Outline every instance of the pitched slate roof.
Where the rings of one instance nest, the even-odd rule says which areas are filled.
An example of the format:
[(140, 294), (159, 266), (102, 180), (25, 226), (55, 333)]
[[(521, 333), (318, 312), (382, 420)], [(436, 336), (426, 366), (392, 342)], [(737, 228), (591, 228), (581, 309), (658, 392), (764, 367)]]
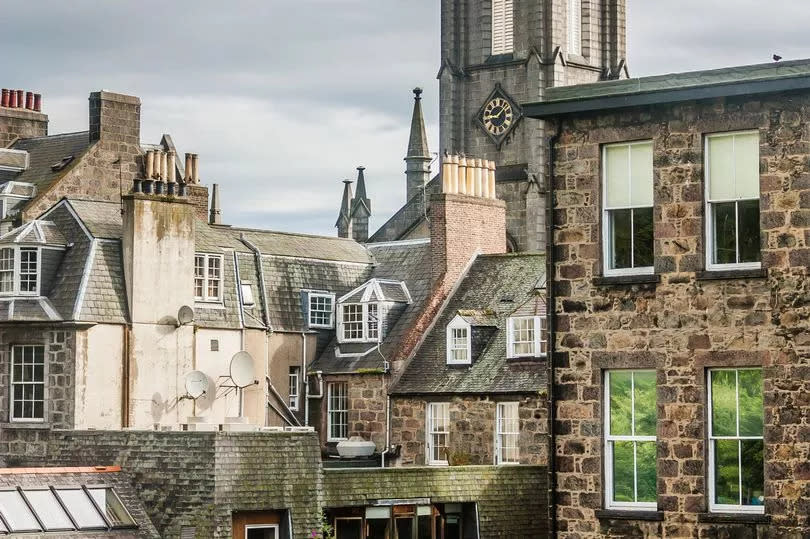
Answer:
[(708, 98), (726, 95), (749, 95), (757, 93), (810, 88), (810, 58), (793, 61), (777, 62), (662, 75), (620, 80), (603, 81), (586, 84), (548, 88), (545, 92), (542, 102), (532, 103), (522, 105), (525, 114), (530, 117), (544, 117), (561, 114), (656, 103)]
[(67, 202), (79, 217), (84, 225), (95, 238), (112, 239), (120, 239), (122, 234), (122, 223), (121, 204), (116, 202), (107, 202), (69, 198)]
[(375, 259), (375, 265), (369, 277), (404, 282), (411, 297), (411, 302), (405, 306), (394, 323), (390, 326), (379, 348), (376, 343), (350, 343), (338, 345), (336, 339), (332, 340), (322, 353), (311, 365), (311, 369), (329, 374), (342, 373), (350, 373), (368, 369), (383, 369), (387, 358), (400, 348), (402, 339), (420, 312), (430, 291), (431, 270), (430, 261), (430, 245), (428, 240), (406, 241), (365, 245)]
[[(147, 514), (144, 504), (138, 495), (129, 476), (117, 467), (85, 467), (82, 468), (0, 468), (0, 488), (8, 490), (19, 487), (28, 490), (42, 490), (51, 487), (58, 489), (80, 489), (83, 485), (89, 488), (100, 487), (108, 487), (113, 489), (138, 527), (124, 529), (46, 532), (41, 532), (35, 537), (52, 537), (135, 538), (159, 538), (160, 536)], [(26, 536), (32, 535), (26, 532)]]
[(62, 245), (66, 245), (66, 241), (63, 235), (54, 222), (46, 220), (33, 220), (14, 229), (0, 236), (0, 243), (37, 244)]
[[(13, 144), (12, 149), (29, 151), (29, 168), (16, 176), (13, 180), (32, 184), (37, 187), (37, 192), (41, 193), (55, 181), (61, 177), (77, 163), (90, 146), (89, 131), (70, 133), (41, 137), (22, 139)], [(73, 160), (64, 167), (55, 170), (51, 167), (69, 156), (73, 156)]]
[[(537, 287), (544, 282), (545, 258), (542, 254), (479, 255), (461, 282), (392, 389), (392, 394), (467, 394), (533, 392), (546, 386), (545, 361), (517, 361), (506, 359), (506, 320), (508, 316), (539, 293)], [(497, 318), (497, 329), (471, 367), (447, 366), (446, 361), (446, 326), (457, 314), (465, 314), (477, 322), (484, 322), (478, 318), (485, 313), (487, 325), (492, 323), (490, 316)]]
[(125, 323), (127, 319), (127, 298), (124, 279), (123, 264), (120, 241), (96, 241), (93, 250), (93, 258), (89, 266), (89, 272), (85, 277), (85, 288), (81, 301), (81, 310), (77, 319), (85, 321), (94, 321), (112, 323)]

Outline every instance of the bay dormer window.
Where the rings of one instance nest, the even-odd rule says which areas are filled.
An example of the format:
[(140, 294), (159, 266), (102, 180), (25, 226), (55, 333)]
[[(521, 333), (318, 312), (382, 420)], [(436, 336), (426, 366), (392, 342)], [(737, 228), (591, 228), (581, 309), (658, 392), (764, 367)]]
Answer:
[(0, 248), (0, 295), (39, 295), (39, 247), (24, 247), (14, 246)]
[(373, 278), (337, 299), (337, 335), (339, 343), (356, 343), (360, 342), (371, 343), (381, 342), (386, 337), (388, 325), (400, 315), (404, 309), (411, 301), (411, 296), (404, 282), (384, 279)]
[(222, 301), (222, 278), (223, 256), (215, 254), (197, 253), (195, 256), (194, 279), (194, 296), (196, 301), (209, 302), (218, 302)]
[(539, 357), (545, 357), (547, 352), (547, 337), (544, 316), (513, 316), (508, 319), (507, 326), (508, 358)]

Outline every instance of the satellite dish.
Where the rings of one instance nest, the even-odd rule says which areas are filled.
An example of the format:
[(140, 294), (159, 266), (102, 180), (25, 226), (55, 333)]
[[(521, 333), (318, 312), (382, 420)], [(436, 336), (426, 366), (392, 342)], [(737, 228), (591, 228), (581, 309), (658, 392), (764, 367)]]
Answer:
[(195, 370), (188, 373), (185, 377), (185, 386), (187, 394), (193, 399), (197, 399), (207, 392), (209, 381), (207, 375), (206, 375), (200, 371)]
[(230, 378), (237, 387), (242, 388), (255, 384), (253, 358), (247, 351), (240, 351), (235, 354), (231, 360), (230, 365)]
[(183, 305), (178, 311), (177, 320), (180, 325), (185, 325), (191, 323), (194, 319), (194, 311), (191, 307), (187, 305)]

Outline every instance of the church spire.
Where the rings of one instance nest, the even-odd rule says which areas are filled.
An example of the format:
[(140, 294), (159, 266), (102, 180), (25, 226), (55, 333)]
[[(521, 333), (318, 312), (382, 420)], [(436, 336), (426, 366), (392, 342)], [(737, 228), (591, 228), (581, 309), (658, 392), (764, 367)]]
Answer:
[(416, 195), (422, 193), (425, 185), (430, 179), (430, 163), (431, 159), (428, 147), (421, 102), (422, 88), (413, 89), (414, 97), (414, 104), (408, 148), (406, 158), (407, 200), (411, 200)]
[(358, 171), (355, 196), (352, 200), (350, 217), (352, 222), (352, 237), (358, 242), (363, 242), (367, 241), (369, 234), (369, 220), (371, 213), (371, 201), (367, 196), (364, 175), (365, 166), (357, 166)]
[(335, 225), (338, 230), (338, 237), (345, 238), (350, 238), (352, 235), (352, 227), (351, 210), (352, 192), (351, 185), (354, 181), (346, 179), (347, 180), (343, 180), (344, 187), (341, 205), (339, 215)]

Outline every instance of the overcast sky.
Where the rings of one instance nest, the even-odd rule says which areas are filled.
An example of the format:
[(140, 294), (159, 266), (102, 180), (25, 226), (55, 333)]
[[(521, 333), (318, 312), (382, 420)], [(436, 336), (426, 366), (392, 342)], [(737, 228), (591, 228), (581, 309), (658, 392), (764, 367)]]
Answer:
[[(171, 133), (180, 152), (199, 152), (202, 182), (221, 184), (224, 220), (229, 224), (333, 235), (343, 178), (354, 178), (356, 165), (364, 165), (374, 214), (372, 230), (384, 222), (405, 198), (404, 161), (414, 85), (423, 87), (429, 142), (435, 152), (438, 137), (437, 74), (439, 62), (439, 0), (238, 0), (152, 1), (54, 0), (27, 2), (2, 1), (0, 86), (42, 92), (51, 133), (86, 130), (88, 92), (104, 89), (136, 95), (142, 99), (142, 140), (157, 143), (162, 133)], [(810, 2), (791, 0), (685, 0), (676, 1), (628, 0), (628, 64), (633, 76), (765, 62), (776, 52), (788, 59), (810, 57), (806, 26), (810, 20)]]

